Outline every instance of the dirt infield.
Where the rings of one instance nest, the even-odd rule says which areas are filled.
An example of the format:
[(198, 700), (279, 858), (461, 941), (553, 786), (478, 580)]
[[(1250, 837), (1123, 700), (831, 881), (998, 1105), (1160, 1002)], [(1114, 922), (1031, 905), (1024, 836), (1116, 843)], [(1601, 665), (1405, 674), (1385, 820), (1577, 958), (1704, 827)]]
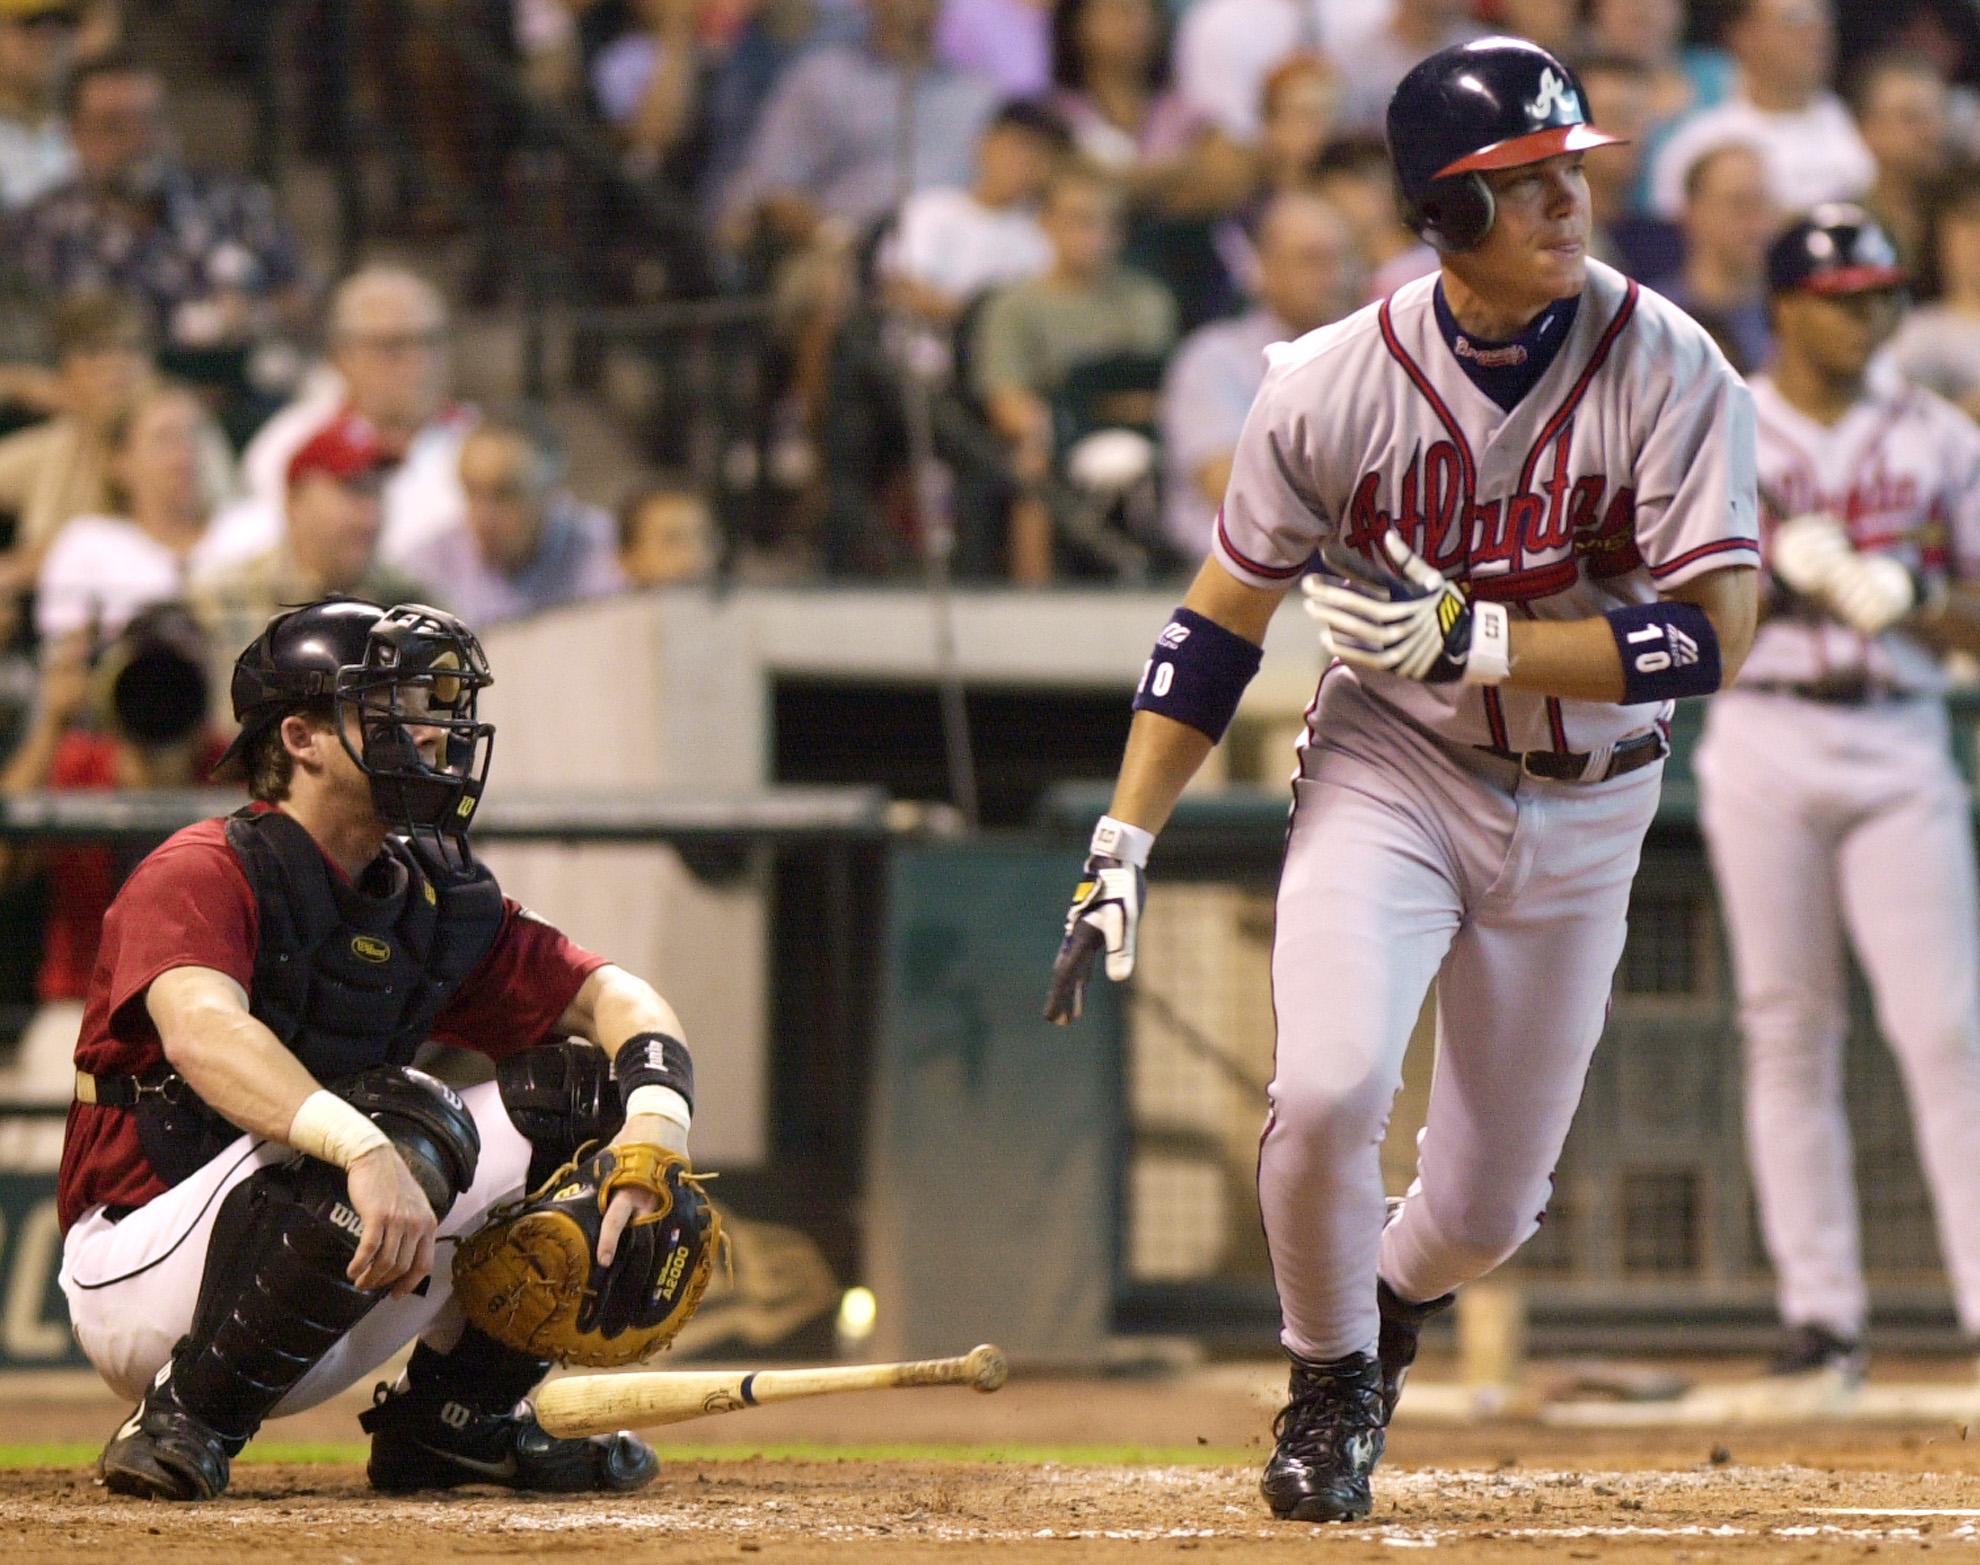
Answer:
[[(734, 1444), (675, 1451), (652, 1489), (618, 1500), (519, 1499), (480, 1490), (424, 1501), (373, 1499), (347, 1444), (322, 1463), (241, 1464), (228, 1497), (207, 1507), (180, 1508), (113, 1500), (93, 1485), (86, 1463), (0, 1472), (0, 1528), (9, 1560), (276, 1559), (286, 1565), (543, 1557), (566, 1561), (650, 1561), (660, 1565), (743, 1559), (777, 1565), (872, 1559), (890, 1565), (985, 1556), (1016, 1562), (1171, 1557), (1205, 1560), (1392, 1560), (1398, 1549), (1434, 1549), (1470, 1561), (1813, 1561), (1948, 1550), (1980, 1561), (1980, 1441), (1956, 1426), (1811, 1426), (1787, 1432), (1566, 1431), (1513, 1422), (1470, 1426), (1398, 1425), (1369, 1524), (1322, 1529), (1274, 1524), (1261, 1510), (1254, 1483), (1264, 1441), (1263, 1372), (1220, 1372), (1157, 1383), (1018, 1382), (996, 1399), (899, 1392), (758, 1410), (666, 1432)], [(121, 1410), (98, 1394), (0, 1388), (0, 1431), (8, 1440), (99, 1441)], [(352, 1441), (350, 1402), (271, 1427), (270, 1439)], [(880, 1440), (924, 1446), (895, 1460), (856, 1447)], [(1148, 1449), (1147, 1461), (1094, 1451), (1095, 1440)]]

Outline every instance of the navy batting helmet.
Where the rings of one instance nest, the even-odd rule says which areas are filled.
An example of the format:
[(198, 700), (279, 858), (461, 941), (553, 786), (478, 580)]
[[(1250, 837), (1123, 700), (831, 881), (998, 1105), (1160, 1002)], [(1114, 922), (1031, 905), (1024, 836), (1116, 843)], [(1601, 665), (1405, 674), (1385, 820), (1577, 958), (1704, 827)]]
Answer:
[(1821, 205), (1794, 222), (1771, 245), (1767, 259), (1769, 289), (1775, 293), (1803, 290), (1831, 296), (1903, 287), (1908, 280), (1892, 241), (1883, 228), (1861, 208), (1844, 202)]
[(1573, 72), (1548, 51), (1527, 40), (1499, 35), (1439, 50), (1416, 65), (1397, 86), (1387, 109), (1387, 139), (1408, 223), (1440, 252), (1463, 251), (1481, 243), (1491, 227), (1495, 204), (1481, 172), (1513, 167), (1620, 141), (1590, 125), (1586, 97)]

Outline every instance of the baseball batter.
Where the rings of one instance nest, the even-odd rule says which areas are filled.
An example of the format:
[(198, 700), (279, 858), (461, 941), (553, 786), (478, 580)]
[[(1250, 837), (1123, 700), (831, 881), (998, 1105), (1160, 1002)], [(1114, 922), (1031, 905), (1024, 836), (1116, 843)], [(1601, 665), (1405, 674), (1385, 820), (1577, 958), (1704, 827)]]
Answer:
[[(1423, 1319), (1533, 1234), (1604, 1017), (1641, 841), (1656, 806), (1671, 701), (1710, 693), (1744, 658), (1757, 611), (1751, 398), (1706, 335), (1671, 306), (1586, 256), (1591, 214), (1582, 158), (1603, 143), (1572, 73), (1537, 45), (1495, 37), (1433, 54), (1403, 79), (1388, 108), (1389, 147), (1416, 226), (1441, 250), (1441, 273), (1278, 350), (1245, 428), (1208, 560), (1151, 655), (1111, 812), (1100, 821), (1055, 970), (1046, 1014), (1070, 1021), (1097, 953), (1114, 980), (1130, 974), (1146, 858), (1181, 789), (1228, 723), (1278, 599), (1320, 559), (1303, 591), (1330, 660), (1307, 718), (1278, 902), (1272, 978), (1279, 1039), (1258, 1177), (1292, 1374), (1262, 1490), (1275, 1515), (1313, 1521), (1359, 1517)], [(1387, 1227), (1378, 1157), (1414, 1018), (1435, 980), (1439, 1050), (1416, 1180)]]
[(1950, 757), (1939, 653), (1980, 644), (1980, 431), (1957, 409), (1922, 390), (1875, 383), (1867, 367), (1899, 322), (1903, 280), (1890, 239), (1857, 208), (1820, 208), (1780, 237), (1768, 257), (1778, 352), (1771, 374), (1754, 382), (1770, 594), (1765, 622), (1735, 686), (1712, 708), (1697, 759), (1703, 825), (1728, 922), (1745, 1050), (1747, 1147), (1787, 1336), (1775, 1369), (1861, 1380), (1866, 1303), (1843, 1093), (1845, 937), (1870, 981), (1878, 1023), (1901, 1068), (1963, 1328), (1980, 1339), (1980, 949), (1970, 800)]
[[(676, 1016), (653, 989), (509, 902), (468, 851), (464, 832), (482, 788), (492, 728), (474, 715), (488, 669), (475, 638), (450, 614), (330, 599), (278, 615), (238, 659), (231, 689), (241, 732), (227, 758), (245, 768), (253, 804), (177, 833), (136, 868), (107, 915), (77, 1052), (77, 1083), (59, 1175), (59, 1214), (66, 1233), (61, 1280), (78, 1342), (108, 1384), (139, 1404), (102, 1453), (99, 1472), (113, 1492), (174, 1500), (211, 1499), (263, 1419), (323, 1402), (417, 1338), (407, 1372), (366, 1411), (372, 1485), (392, 1492), (486, 1482), (536, 1490), (632, 1490), (655, 1475), (654, 1453), (630, 1434), (571, 1441), (548, 1436), (523, 1400), (550, 1364), (467, 1323), (454, 1295), (453, 1242), (592, 1141), (611, 1140), (616, 1176), (598, 1180), (592, 1209), (603, 1333), (638, 1332), (660, 1313), (641, 1306), (694, 1272), (696, 1238), (662, 1190), (623, 1182), (630, 1165), (684, 1164), (693, 1075)], [(407, 1064), (429, 1035), (500, 1059), (499, 1080), (458, 1095)], [(499, 1224), (487, 1249), (506, 1267)]]

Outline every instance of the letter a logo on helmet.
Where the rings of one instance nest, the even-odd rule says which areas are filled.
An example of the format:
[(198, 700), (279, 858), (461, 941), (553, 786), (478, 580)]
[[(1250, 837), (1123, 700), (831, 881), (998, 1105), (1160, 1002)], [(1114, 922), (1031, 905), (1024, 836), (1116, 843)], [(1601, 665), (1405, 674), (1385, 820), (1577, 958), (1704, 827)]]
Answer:
[(1550, 68), (1542, 74), (1539, 94), (1525, 106), (1530, 119), (1541, 122), (1550, 122), (1555, 114), (1563, 108), (1575, 108), (1575, 99), (1562, 76)]
[(1495, 215), (1492, 192), (1481, 175), (1619, 141), (1590, 125), (1584, 92), (1571, 70), (1548, 51), (1527, 40), (1501, 35), (1439, 50), (1416, 65), (1398, 85), (1386, 111), (1390, 155), (1410, 225), (1430, 243), (1445, 253), (1467, 250), (1484, 241)]

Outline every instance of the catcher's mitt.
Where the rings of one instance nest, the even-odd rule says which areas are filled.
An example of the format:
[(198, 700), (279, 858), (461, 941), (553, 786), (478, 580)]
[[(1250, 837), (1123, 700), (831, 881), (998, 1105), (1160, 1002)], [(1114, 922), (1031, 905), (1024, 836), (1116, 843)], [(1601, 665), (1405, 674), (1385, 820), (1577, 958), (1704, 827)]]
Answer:
[[(708, 1284), (722, 1234), (719, 1220), (686, 1159), (654, 1145), (630, 1144), (581, 1155), (519, 1201), (494, 1212), (485, 1226), (456, 1246), (453, 1271), (455, 1293), (469, 1322), (507, 1346), (561, 1363), (604, 1367), (639, 1362), (668, 1344), (692, 1316)], [(626, 1226), (610, 1267), (599, 1268), (596, 1255), (605, 1212), (615, 1191), (630, 1184), (656, 1193), (660, 1205)]]

